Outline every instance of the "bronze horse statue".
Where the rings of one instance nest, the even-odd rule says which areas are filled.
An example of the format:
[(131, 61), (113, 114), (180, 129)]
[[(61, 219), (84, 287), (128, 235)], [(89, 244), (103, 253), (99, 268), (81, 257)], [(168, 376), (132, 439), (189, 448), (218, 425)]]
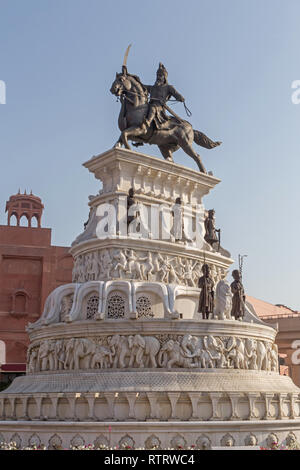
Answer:
[(134, 141), (135, 146), (143, 145), (144, 143), (155, 144), (159, 147), (161, 153), (166, 160), (173, 162), (172, 154), (181, 147), (187, 155), (194, 159), (198, 166), (200, 172), (207, 173), (199, 155), (192, 147), (193, 142), (205, 148), (210, 149), (215, 147), (221, 144), (221, 142), (214, 142), (201, 132), (193, 129), (192, 125), (188, 122), (178, 117), (169, 116), (167, 121), (162, 128), (158, 129), (153, 121), (148, 129), (144, 124), (148, 109), (148, 91), (137, 76), (127, 73), (127, 66), (123, 66), (122, 73), (117, 73), (114, 81), (111, 87), (110, 92), (119, 98), (121, 102), (121, 110), (119, 115), (118, 124), (122, 134), (115, 146), (120, 146), (123, 144), (125, 148), (130, 149), (128, 140)]

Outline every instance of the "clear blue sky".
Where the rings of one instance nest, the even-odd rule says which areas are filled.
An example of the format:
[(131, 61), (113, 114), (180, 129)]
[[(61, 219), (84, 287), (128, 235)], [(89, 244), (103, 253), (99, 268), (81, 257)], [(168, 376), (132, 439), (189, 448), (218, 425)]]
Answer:
[[(95, 0), (0, 0), (0, 79), (7, 83), (7, 105), (0, 105), (0, 152), (1, 158), (0, 223), (5, 224), (5, 200), (20, 188), (30, 190), (41, 197), (45, 205), (43, 225), (53, 228), (53, 244), (68, 246), (81, 230), (88, 213), (87, 203), (89, 194), (94, 194), (99, 188), (97, 181), (81, 164), (92, 156), (112, 147), (119, 135), (117, 124), (119, 105), (109, 91), (116, 71), (120, 71), (127, 44), (132, 43), (128, 64), (129, 71), (138, 74), (145, 83), (153, 84), (159, 60), (164, 63), (169, 73), (169, 80), (185, 98), (193, 114), (190, 120), (194, 127), (223, 142), (222, 146), (214, 150), (199, 149), (204, 165), (223, 181), (204, 201), (207, 208), (215, 207), (217, 224), (222, 228), (222, 243), (237, 261), (238, 253), (247, 254), (244, 269), (244, 284), (248, 294), (273, 303), (282, 303), (300, 310), (298, 276), (300, 260), (299, 240), (300, 106), (291, 103), (291, 82), (300, 78), (300, 27), (300, 0), (150, 0), (107, 1)], [(179, 151), (174, 156), (176, 162), (195, 168), (191, 159)], [(151, 155), (160, 155), (153, 146), (142, 148)], [(182, 104), (177, 104), (174, 111), (185, 116)]]

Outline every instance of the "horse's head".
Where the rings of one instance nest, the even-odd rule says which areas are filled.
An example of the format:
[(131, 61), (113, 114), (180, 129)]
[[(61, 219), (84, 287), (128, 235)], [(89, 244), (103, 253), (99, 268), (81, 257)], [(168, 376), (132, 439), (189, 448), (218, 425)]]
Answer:
[(116, 73), (116, 77), (111, 87), (110, 92), (116, 96), (120, 96), (124, 93), (130, 91), (132, 86), (131, 82), (127, 75), (123, 72), (121, 73)]

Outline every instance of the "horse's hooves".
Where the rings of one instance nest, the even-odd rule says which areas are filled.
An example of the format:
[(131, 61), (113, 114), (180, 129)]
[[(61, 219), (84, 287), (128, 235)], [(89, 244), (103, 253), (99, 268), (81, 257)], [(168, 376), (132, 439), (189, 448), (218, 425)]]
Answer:
[(117, 142), (114, 146), (113, 148), (121, 148), (121, 143), (119, 142)]

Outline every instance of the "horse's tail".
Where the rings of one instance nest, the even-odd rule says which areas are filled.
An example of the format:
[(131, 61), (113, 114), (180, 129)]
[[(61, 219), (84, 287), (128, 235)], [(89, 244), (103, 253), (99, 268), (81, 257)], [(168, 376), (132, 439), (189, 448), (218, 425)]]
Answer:
[(196, 144), (208, 149), (211, 149), (221, 145), (222, 142), (218, 141), (213, 141), (203, 133), (197, 130), (194, 130), (194, 141)]

